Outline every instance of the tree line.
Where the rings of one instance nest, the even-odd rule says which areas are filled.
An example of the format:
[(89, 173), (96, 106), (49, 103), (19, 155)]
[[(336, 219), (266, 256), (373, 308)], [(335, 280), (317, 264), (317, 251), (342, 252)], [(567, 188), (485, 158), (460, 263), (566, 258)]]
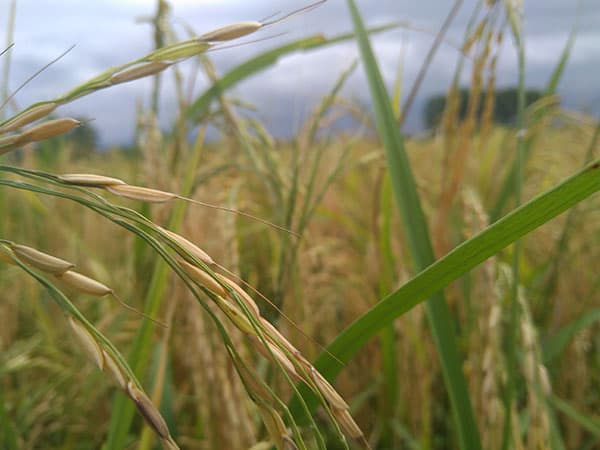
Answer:
[[(517, 116), (518, 92), (517, 88), (507, 88), (494, 91), (494, 105), (492, 117), (496, 123), (507, 125), (513, 125), (516, 121)], [(423, 119), (427, 128), (429, 129), (437, 127), (439, 124), (447, 104), (447, 97), (443, 95), (437, 95), (429, 98), (426, 103), (423, 114)], [(458, 111), (458, 115), (461, 120), (466, 117), (470, 94), (469, 89), (463, 88), (458, 91), (459, 100)], [(527, 90), (525, 93), (526, 105), (528, 106), (540, 99), (543, 95), (542, 91), (534, 90)], [(480, 93), (479, 105), (476, 118), (480, 119), (483, 113), (484, 101), (487, 95), (486, 90)]]

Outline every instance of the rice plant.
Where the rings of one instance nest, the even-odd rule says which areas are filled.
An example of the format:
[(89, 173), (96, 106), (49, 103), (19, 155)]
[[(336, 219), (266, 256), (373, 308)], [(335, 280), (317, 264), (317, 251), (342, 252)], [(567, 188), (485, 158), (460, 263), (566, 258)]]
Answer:
[[(282, 44), (276, 36), (273, 48), (219, 75), (210, 54), (233, 45), (251, 45), (259, 30), (293, 26), (297, 14), (318, 15), (324, 0), (266, 19), (241, 22), (179, 38), (168, 25), (168, 3), (160, 2), (155, 23), (156, 48), (145, 55), (102, 72), (60, 96), (31, 105), (0, 122), (0, 202), (4, 212), (0, 233), (0, 315), (5, 326), (0, 332), (0, 446), (9, 450), (24, 448), (253, 449), (417, 448), (422, 449), (595, 448), (599, 438), (596, 352), (599, 287), (594, 271), (597, 201), (600, 161), (595, 159), (600, 127), (594, 119), (573, 116), (558, 107), (553, 96), (574, 42), (569, 39), (540, 101), (526, 106), (526, 58), (521, 7), (513, 2), (481, 2), (472, 11), (439, 127), (427, 138), (405, 138), (400, 127), (460, 2), (454, 4), (404, 105), (400, 75), (390, 96), (371, 45), (371, 36), (404, 26), (398, 23), (368, 29), (354, 0), (346, 1), (353, 29), (338, 36), (317, 35)], [(294, 52), (321, 48), (345, 41), (356, 41), (362, 65), (348, 64), (291, 142), (277, 142), (259, 120), (246, 114), (228, 94), (232, 87)], [(170, 75), (176, 79), (179, 112), (171, 131), (157, 126), (158, 103), (139, 113), (135, 150), (91, 153), (79, 159), (68, 133), (88, 125), (83, 119), (56, 116), (59, 107), (117, 85)], [(506, 33), (513, 41), (520, 76), (516, 127), (499, 126), (492, 119), (497, 58)], [(364, 70), (374, 114), (342, 97), (342, 88), (356, 70)], [(196, 98), (186, 97), (180, 62), (192, 60), (212, 84)], [(459, 114), (459, 79), (468, 66), (471, 84), (464, 117)], [(343, 115), (362, 125), (350, 134), (337, 133), (330, 124)], [(218, 143), (205, 140), (209, 124), (222, 132)], [(58, 141), (50, 158), (39, 149)]]

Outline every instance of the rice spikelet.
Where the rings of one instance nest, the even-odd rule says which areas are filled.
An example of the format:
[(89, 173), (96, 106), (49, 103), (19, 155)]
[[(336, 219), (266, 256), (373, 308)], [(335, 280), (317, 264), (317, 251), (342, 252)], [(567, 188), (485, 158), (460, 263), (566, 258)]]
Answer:
[(53, 101), (48, 103), (38, 104), (27, 109), (21, 113), (10, 119), (1, 126), (0, 127), (0, 134), (13, 131), (48, 115), (59, 105)]
[(85, 186), (95, 186), (102, 187), (116, 185), (125, 185), (126, 183), (122, 180), (115, 178), (100, 175), (92, 174), (77, 173), (73, 174), (64, 174), (57, 177), (64, 182), (69, 184)]
[(199, 42), (212, 42), (232, 40), (254, 33), (264, 26), (262, 23), (257, 21), (245, 21), (238, 23), (227, 25), (201, 35), (196, 38)]
[(72, 270), (69, 270), (61, 274), (55, 275), (55, 277), (71, 287), (81, 292), (92, 295), (102, 297), (113, 293), (112, 289), (93, 279)]
[(10, 246), (13, 252), (23, 261), (35, 268), (54, 275), (59, 275), (74, 267), (74, 264), (56, 257), (52, 256), (30, 247), (17, 244), (11, 244)]
[(167, 425), (162, 416), (147, 395), (134, 385), (132, 381), (127, 382), (127, 392), (135, 403), (139, 411), (157, 435), (164, 439), (168, 439), (170, 435)]
[(110, 80), (113, 84), (117, 84), (131, 81), (145, 77), (157, 74), (161, 72), (173, 64), (160, 61), (153, 61), (149, 63), (136, 66), (117, 73), (111, 76)]
[(97, 365), (100, 370), (103, 370), (104, 366), (104, 358), (103, 353), (95, 338), (91, 334), (86, 327), (73, 317), (69, 315), (68, 321), (77, 339), (90, 359)]
[(162, 203), (177, 198), (177, 195), (171, 193), (154, 189), (124, 184), (114, 184), (103, 186), (105, 189), (112, 193), (129, 199), (153, 203)]
[(21, 133), (15, 143), (19, 145), (22, 145), (27, 143), (40, 141), (61, 135), (81, 125), (81, 121), (70, 118), (60, 118), (58, 119), (50, 120), (31, 127)]

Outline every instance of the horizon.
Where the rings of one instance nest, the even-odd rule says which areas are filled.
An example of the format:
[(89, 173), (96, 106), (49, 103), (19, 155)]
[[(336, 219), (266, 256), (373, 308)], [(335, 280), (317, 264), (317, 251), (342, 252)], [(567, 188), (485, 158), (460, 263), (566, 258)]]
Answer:
[[(21, 108), (35, 102), (53, 98), (107, 68), (152, 51), (151, 27), (138, 21), (155, 13), (155, 1), (138, 0), (95, 2), (85, 9), (74, 7), (74, 0), (54, 1), (50, 9), (34, 0), (19, 0), (17, 10), (9, 87), (13, 90), (25, 79), (74, 44), (75, 48), (25, 87), (15, 98)], [(242, 83), (227, 95), (257, 106), (257, 116), (276, 138), (291, 138), (300, 128), (304, 119), (321, 97), (329, 91), (339, 76), (358, 56), (354, 42), (345, 42), (323, 49), (286, 56), (272, 67)], [(542, 1), (525, 2), (528, 89), (542, 89), (553, 71), (577, 18), (577, 12), (557, 0)], [(138, 104), (148, 106), (151, 93), (151, 80), (139, 80), (77, 101), (59, 109), (59, 114), (92, 119), (99, 133), (101, 146), (132, 143), (135, 126), (135, 112)], [(593, 69), (600, 63), (600, 54), (595, 50), (600, 43), (600, 32), (594, 25), (600, 18), (600, 4), (583, 1), (576, 40), (558, 92), (564, 108), (599, 114), (598, 95), (600, 84)], [(277, 25), (257, 36), (261, 39), (281, 32), (285, 35), (212, 53), (212, 59), (220, 75), (256, 54), (295, 39), (326, 30), (327, 37), (352, 30), (343, 2), (331, 0), (318, 8)], [(433, 39), (429, 33), (400, 29), (373, 36), (373, 43), (386, 83), (391, 91), (399, 63), (402, 58), (404, 96), (412, 84)], [(183, 21), (194, 24), (198, 34), (232, 22), (259, 19), (275, 12), (269, 1), (257, 1), (252, 5), (230, 0), (221, 2), (193, 1), (177, 1), (172, 11), (171, 24), (180, 32)], [(416, 27), (435, 33), (447, 15), (450, 6), (438, 1), (426, 1), (411, 5), (385, 0), (367, 9), (359, 2), (370, 27), (393, 21), (406, 21)], [(443, 44), (436, 55), (406, 122), (405, 131), (411, 133), (422, 131), (422, 111), (427, 98), (447, 92), (459, 54), (451, 45)], [(498, 63), (496, 89), (511, 87), (516, 83), (516, 59), (512, 41), (505, 39)], [(173, 75), (169, 70), (163, 78), (161, 96), (160, 125), (167, 128), (173, 121), (177, 107), (174, 98)], [(365, 77), (359, 65), (340, 94), (345, 98), (362, 105), (370, 105)], [(465, 24), (473, 2), (466, 1), (448, 31), (447, 42), (461, 42)], [(277, 9), (285, 13), (299, 7), (298, 1), (279, 1)], [(195, 98), (210, 84), (204, 79), (200, 79), (191, 97)], [(188, 78), (194, 66), (188, 62), (181, 67)], [(465, 69), (461, 85), (468, 84), (469, 71)], [(448, 8), (435, 8), (442, 3)]]

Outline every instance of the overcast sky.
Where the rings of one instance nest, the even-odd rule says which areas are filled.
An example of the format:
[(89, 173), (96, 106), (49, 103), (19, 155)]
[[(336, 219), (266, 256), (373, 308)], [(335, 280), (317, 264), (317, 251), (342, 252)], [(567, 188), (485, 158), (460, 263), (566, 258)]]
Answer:
[[(149, 25), (137, 23), (136, 18), (153, 15), (156, 0), (18, 0), (10, 86), (14, 88), (30, 75), (75, 43), (76, 48), (29, 84), (16, 98), (20, 106), (55, 97), (111, 66), (118, 65), (152, 50), (152, 31)], [(288, 136), (300, 127), (308, 109), (331, 88), (336, 79), (358, 56), (355, 43), (348, 42), (317, 51), (296, 54), (283, 59), (273, 68), (243, 83), (235, 92), (236, 96), (257, 106), (260, 116), (275, 135)], [(551, 74), (577, 17), (577, 0), (525, 0), (527, 56), (527, 85), (532, 88), (542, 88)], [(600, 0), (583, 0), (577, 41), (559, 91), (564, 105), (577, 110), (600, 112)], [(58, 113), (95, 118), (94, 126), (100, 130), (104, 144), (128, 142), (133, 136), (136, 103), (148, 102), (150, 83), (146, 80), (98, 92), (60, 109)], [(261, 37), (283, 32), (287, 34), (267, 41), (221, 51), (212, 55), (220, 73), (261, 51), (316, 32), (332, 35), (352, 29), (345, 0), (330, 0), (322, 7), (264, 31)], [(296, 0), (173, 0), (172, 18), (175, 26), (184, 22), (200, 32), (241, 20), (258, 20), (280, 11), (286, 12), (307, 4)], [(439, 29), (453, 2), (438, 0), (357, 0), (369, 26), (396, 21), (407, 22), (416, 27), (434, 31)], [(410, 87), (433, 39), (429, 34), (404, 29), (379, 35), (373, 39), (384, 77), (391, 87), (404, 47), (404, 81)], [(418, 130), (422, 105), (430, 95), (445, 92), (453, 75), (458, 55), (452, 45), (443, 45), (435, 58), (407, 124), (409, 131)], [(510, 86), (516, 83), (516, 60), (510, 39), (506, 39), (498, 67), (497, 82), (498, 86)], [(359, 66), (343, 92), (345, 96), (365, 104), (369, 102), (364, 74)], [(477, 3), (473, 0), (465, 0), (459, 14), (447, 36), (449, 41), (460, 42), (470, 13)], [(175, 108), (171, 88), (167, 81), (164, 89), (161, 123), (170, 123)], [(0, 39), (4, 37), (9, 0), (0, 0)], [(197, 94), (207, 87), (206, 81), (200, 76)]]

